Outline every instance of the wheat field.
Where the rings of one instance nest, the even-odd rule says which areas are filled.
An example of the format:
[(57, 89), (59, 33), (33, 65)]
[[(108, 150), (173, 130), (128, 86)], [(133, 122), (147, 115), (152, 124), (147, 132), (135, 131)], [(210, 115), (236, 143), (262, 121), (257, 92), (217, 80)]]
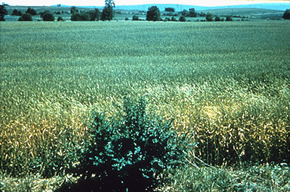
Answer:
[(288, 21), (276, 21), (209, 23), (135, 22), (124, 22), (13, 22), (1, 23), (0, 80), (0, 171), (18, 176), (30, 173), (38, 173), (51, 175), (48, 170), (55, 170), (55, 174), (62, 173), (74, 163), (75, 148), (81, 148), (83, 140), (88, 137), (86, 122), (92, 110), (106, 112), (108, 116), (114, 115), (125, 97), (137, 98), (142, 96), (149, 101), (149, 109), (167, 119), (174, 117), (173, 127), (181, 132), (194, 132), (197, 146), (193, 153), (208, 163), (220, 165), (226, 163), (239, 162), (247, 159), (264, 162), (289, 162), (289, 106), (290, 26)]

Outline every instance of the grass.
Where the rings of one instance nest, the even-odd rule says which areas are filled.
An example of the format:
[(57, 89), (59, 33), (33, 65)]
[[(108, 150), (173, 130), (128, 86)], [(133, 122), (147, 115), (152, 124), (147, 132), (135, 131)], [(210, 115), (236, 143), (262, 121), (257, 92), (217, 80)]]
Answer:
[(247, 160), (265, 162), (275, 161), (280, 162), (289, 161), (289, 151), (287, 147), (289, 128), (289, 24), (286, 20), (265, 22), (193, 23), (127, 22), (57, 22), (49, 23), (21, 22), (1, 23), (0, 76), (0, 165), (4, 180), (8, 177), (17, 178), (39, 174), (39, 177), (64, 176), (66, 170), (76, 162), (77, 151), (82, 149), (83, 140), (87, 138), (86, 120), (92, 110), (106, 111), (109, 116), (115, 114), (125, 95), (134, 98), (144, 96), (150, 103), (148, 107), (166, 119), (175, 118), (173, 127), (181, 132), (190, 131), (195, 133), (197, 146), (193, 151), (207, 163), (220, 165)]

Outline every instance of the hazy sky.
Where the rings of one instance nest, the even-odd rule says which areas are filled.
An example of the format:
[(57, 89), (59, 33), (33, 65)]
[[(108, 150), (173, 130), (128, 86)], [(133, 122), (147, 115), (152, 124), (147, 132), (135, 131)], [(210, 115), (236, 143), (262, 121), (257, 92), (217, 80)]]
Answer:
[[(230, 5), (243, 4), (247, 3), (272, 2), (286, 2), (286, 1), (290, 2), (289, 0), (262, 0), (264, 1), (256, 0), (141, 0), (143, 1), (137, 0), (116, 0), (114, 1), (116, 5), (126, 5), (147, 4), (187, 4), (191, 5), (208, 6)], [(10, 5), (20, 5), (41, 6), (46, 5), (46, 6), (59, 4), (68, 5), (74, 5), (79, 6), (83, 5), (92, 6), (104, 6), (104, 0), (2, 0), (2, 2), (4, 2)]]

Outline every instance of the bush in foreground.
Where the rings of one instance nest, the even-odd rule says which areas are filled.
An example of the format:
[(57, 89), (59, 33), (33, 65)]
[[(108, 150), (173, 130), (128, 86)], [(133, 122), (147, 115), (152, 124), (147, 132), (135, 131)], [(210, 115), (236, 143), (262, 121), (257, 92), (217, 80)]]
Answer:
[(77, 176), (81, 176), (78, 182), (75, 186), (63, 186), (62, 191), (127, 191), (139, 191), (152, 190), (162, 182), (161, 173), (166, 169), (174, 168), (183, 159), (186, 147), (186, 137), (182, 138), (177, 138), (176, 132), (171, 129), (171, 121), (164, 121), (160, 118), (154, 115), (148, 114), (145, 109), (147, 103), (141, 98), (138, 102), (134, 103), (127, 99), (124, 102), (124, 110), (120, 112), (118, 117), (107, 119), (105, 114), (94, 112), (90, 128), (91, 139), (76, 169), (71, 171)]

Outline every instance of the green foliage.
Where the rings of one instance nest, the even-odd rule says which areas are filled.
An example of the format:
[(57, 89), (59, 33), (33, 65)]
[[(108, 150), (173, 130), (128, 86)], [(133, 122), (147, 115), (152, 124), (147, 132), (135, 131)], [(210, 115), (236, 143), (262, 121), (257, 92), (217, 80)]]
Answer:
[(8, 12), (5, 7), (5, 5), (0, 5), (0, 21), (5, 21), (4, 15), (5, 16), (7, 13), (8, 15)]
[(57, 19), (57, 21), (65, 21), (60, 15)]
[(0, 15), (7, 15), (8, 13), (7, 8), (6, 10), (5, 5), (0, 5)]
[(79, 13), (75, 13), (71, 15), (71, 21), (82, 21), (82, 18), (80, 14)]
[(29, 7), (28, 7), (26, 11), (26, 13), (27, 13), (33, 16), (38, 14), (37, 13), (34, 9), (33, 9)]
[(232, 17), (230, 16), (226, 16), (226, 21), (233, 21)]
[(213, 15), (212, 14), (208, 12), (206, 15), (206, 20), (209, 21), (213, 21)]
[(221, 21), (221, 18), (218, 16), (216, 16), (215, 19), (215, 21)]
[(150, 114), (146, 111), (146, 101), (141, 97), (137, 103), (133, 102), (125, 98), (123, 109), (117, 117), (113, 117), (108, 120), (105, 114), (93, 112), (92, 122), (89, 127), (90, 129), (91, 138), (78, 167), (73, 172), (81, 177), (78, 184), (74, 187), (76, 191), (83, 189), (94, 191), (125, 191), (127, 188), (130, 191), (140, 191), (151, 190), (157, 186), (162, 180), (160, 176), (164, 169), (168, 169), (173, 168), (178, 165), (183, 158), (186, 148), (187, 137), (177, 138), (177, 132), (171, 128), (171, 121), (164, 121), (156, 115)]
[(23, 14), (21, 17), (19, 17), (18, 21), (32, 21), (32, 16), (28, 13)]
[(108, 5), (106, 6), (105, 6), (102, 12), (101, 16), (101, 20), (104, 21), (109, 20), (109, 21), (113, 19), (113, 7), (109, 5)]
[(70, 11), (72, 15), (80, 12), (79, 11), (77, 8), (78, 7), (72, 6)]
[(184, 22), (186, 21), (186, 19), (182, 14), (179, 19), (179, 21)]
[(197, 12), (196, 14), (195, 8), (191, 8), (190, 10), (189, 8), (189, 17), (197, 17)]
[(55, 19), (52, 13), (48, 12), (46, 12), (46, 13), (42, 15), (43, 21), (54, 21)]
[(12, 13), (12, 15), (17, 16), (21, 16), (22, 14), (20, 10), (14, 9)]
[(189, 11), (185, 9), (181, 12), (181, 15), (185, 17), (188, 16), (189, 16)]
[(136, 15), (135, 14), (132, 18), (133, 21), (138, 21), (139, 19), (140, 18)]
[(160, 15), (160, 11), (158, 7), (157, 6), (153, 6), (149, 8), (148, 9), (146, 17), (146, 20), (149, 21), (160, 21), (161, 19)]
[(86, 14), (88, 14), (90, 18), (90, 21), (95, 21), (98, 20), (96, 21), (100, 20), (100, 16), (101, 14), (99, 10), (100, 9), (97, 9), (90, 11)]
[(90, 14), (88, 13), (81, 13), (80, 15), (81, 21), (91, 21)]
[(175, 12), (175, 10), (176, 9), (172, 8), (168, 7), (170, 8), (165, 8), (165, 11), (168, 12)]
[(177, 20), (174, 16), (173, 18), (172, 16), (171, 21), (177, 21)]
[(286, 19), (290, 19), (290, 9), (287, 9), (284, 13), (282, 17), (282, 18)]
[(85, 12), (83, 13), (75, 13), (71, 15), (71, 21), (91, 21), (91, 18), (89, 12)]

